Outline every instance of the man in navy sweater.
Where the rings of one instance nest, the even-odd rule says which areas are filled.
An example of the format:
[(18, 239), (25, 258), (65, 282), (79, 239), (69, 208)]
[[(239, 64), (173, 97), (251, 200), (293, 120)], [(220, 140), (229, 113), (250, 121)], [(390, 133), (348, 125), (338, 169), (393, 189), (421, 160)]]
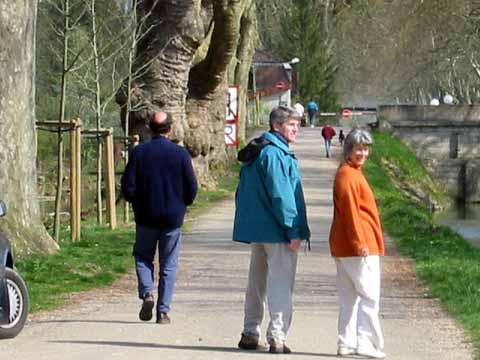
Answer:
[(136, 229), (136, 239), (133, 251), (135, 259), (138, 282), (138, 293), (143, 302), (139, 315), (140, 319), (148, 322), (153, 316), (154, 299), (153, 295), (154, 279), (154, 266), (153, 262), (157, 246), (159, 253), (159, 276), (156, 321), (160, 324), (170, 324), (170, 319), (169, 315), (176, 277), (178, 259), (181, 243), (181, 230), (187, 206), (193, 203), (197, 192), (197, 182), (192, 165), (190, 156), (186, 149), (174, 143), (168, 139), (173, 123), (171, 115), (164, 112), (155, 112), (152, 117), (149, 126), (154, 136), (150, 141), (139, 145), (133, 150), (122, 179), (122, 191), (126, 200), (132, 203), (135, 215)]

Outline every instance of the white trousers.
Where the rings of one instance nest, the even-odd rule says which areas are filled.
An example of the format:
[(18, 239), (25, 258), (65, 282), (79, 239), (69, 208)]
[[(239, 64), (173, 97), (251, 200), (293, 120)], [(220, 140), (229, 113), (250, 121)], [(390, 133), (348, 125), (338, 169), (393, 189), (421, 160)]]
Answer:
[(289, 250), (286, 243), (252, 243), (248, 283), (245, 298), (245, 310), (243, 335), (260, 336), (261, 326), (264, 314), (265, 302), (267, 302), (270, 320), (267, 330), (267, 341), (273, 340), (281, 342), (285, 341), (292, 319), (292, 299), (297, 261), (297, 252)]
[(384, 340), (380, 324), (379, 317), (380, 283), (380, 261), (379, 256), (368, 256), (366, 257), (349, 257), (335, 258), (337, 270), (337, 285), (339, 300), (338, 337), (338, 344), (352, 348), (373, 346), (381, 351), (384, 346)]

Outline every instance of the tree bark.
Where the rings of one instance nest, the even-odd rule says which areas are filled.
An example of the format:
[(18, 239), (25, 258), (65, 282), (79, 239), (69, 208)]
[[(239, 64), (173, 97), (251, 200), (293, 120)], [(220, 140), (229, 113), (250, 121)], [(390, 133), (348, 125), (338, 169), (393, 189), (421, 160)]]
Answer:
[[(173, 139), (182, 143), (184, 139), (184, 130), (187, 126), (185, 114), (185, 107), (189, 73), (194, 55), (207, 33), (212, 13), (211, 6), (201, 5), (199, 0), (146, 0), (138, 2), (137, 9), (137, 17), (140, 24), (135, 61), (133, 67), (133, 74), (131, 94), (132, 109), (129, 115), (130, 129), (130, 134), (139, 134), (142, 141), (150, 138), (150, 133), (147, 126), (149, 117), (154, 111), (164, 110), (171, 112), (174, 119)], [(122, 88), (117, 97), (117, 101), (124, 111), (126, 103), (128, 91)]]
[(14, 0), (0, 2), (0, 36), (2, 43), (0, 50), (0, 124), (0, 197), (6, 201), (8, 209), (7, 216), (0, 220), (0, 228), (10, 238), (17, 253), (26, 254), (34, 252), (53, 252), (59, 248), (49, 235), (42, 224), (38, 200), (36, 162), (36, 139), (34, 105), (35, 24), (36, 20), (37, 5), (36, 1), (23, 1)]
[[(149, 115), (154, 111), (163, 110), (171, 113), (174, 120), (172, 139), (185, 145), (192, 156), (199, 180), (203, 186), (211, 187), (214, 183), (210, 169), (224, 164), (227, 157), (223, 140), (226, 100), (227, 102), (226, 77), (228, 66), (237, 49), (240, 27), (240, 19), (245, 8), (246, 0), (212, 0), (208, 1), (192, 0), (155, 0), (138, 3), (138, 19), (142, 25), (138, 32), (142, 35), (137, 47), (131, 93), (132, 107), (129, 118), (130, 134), (139, 134), (144, 141), (151, 136), (147, 127)], [(204, 41), (209, 41), (206, 57), (193, 67), (193, 58)], [(128, 90), (122, 88), (117, 97), (117, 101), (122, 107), (122, 119), (125, 117)], [(212, 25), (211, 37), (207, 37)]]

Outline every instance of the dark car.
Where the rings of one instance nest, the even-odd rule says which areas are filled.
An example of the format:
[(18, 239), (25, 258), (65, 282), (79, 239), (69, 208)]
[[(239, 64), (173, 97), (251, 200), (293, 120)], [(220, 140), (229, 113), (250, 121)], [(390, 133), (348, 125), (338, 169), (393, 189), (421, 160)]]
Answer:
[[(29, 301), (27, 288), (23, 280), (14, 269), (14, 260), (11, 246), (7, 238), (4, 234), (0, 233), (0, 339), (13, 338), (22, 330), (28, 315), (28, 311)], [(0, 199), (0, 217), (6, 216), (6, 204)]]

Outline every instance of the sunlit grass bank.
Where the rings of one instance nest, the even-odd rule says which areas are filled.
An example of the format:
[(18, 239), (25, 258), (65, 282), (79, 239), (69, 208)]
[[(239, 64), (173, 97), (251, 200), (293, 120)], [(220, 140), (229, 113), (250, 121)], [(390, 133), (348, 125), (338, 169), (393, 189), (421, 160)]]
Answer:
[[(448, 228), (435, 225), (429, 212), (427, 206), (416, 203), (410, 200), (393, 186), (392, 180), (388, 173), (383, 166), (382, 157), (395, 164), (411, 182), (420, 183), (428, 178), (424, 170), (410, 150), (397, 140), (385, 134), (375, 133), (375, 142), (370, 160), (367, 164), (365, 171), (373, 187), (379, 203), (384, 230), (394, 238), (396, 244), (402, 253), (415, 259), (417, 272), (425, 282), (431, 294), (439, 298), (446, 309), (457, 319), (461, 322), (472, 340), (476, 349), (476, 359), (480, 358), (480, 250), (471, 246), (467, 241)], [(437, 192), (437, 196), (441, 196), (441, 192)]]

